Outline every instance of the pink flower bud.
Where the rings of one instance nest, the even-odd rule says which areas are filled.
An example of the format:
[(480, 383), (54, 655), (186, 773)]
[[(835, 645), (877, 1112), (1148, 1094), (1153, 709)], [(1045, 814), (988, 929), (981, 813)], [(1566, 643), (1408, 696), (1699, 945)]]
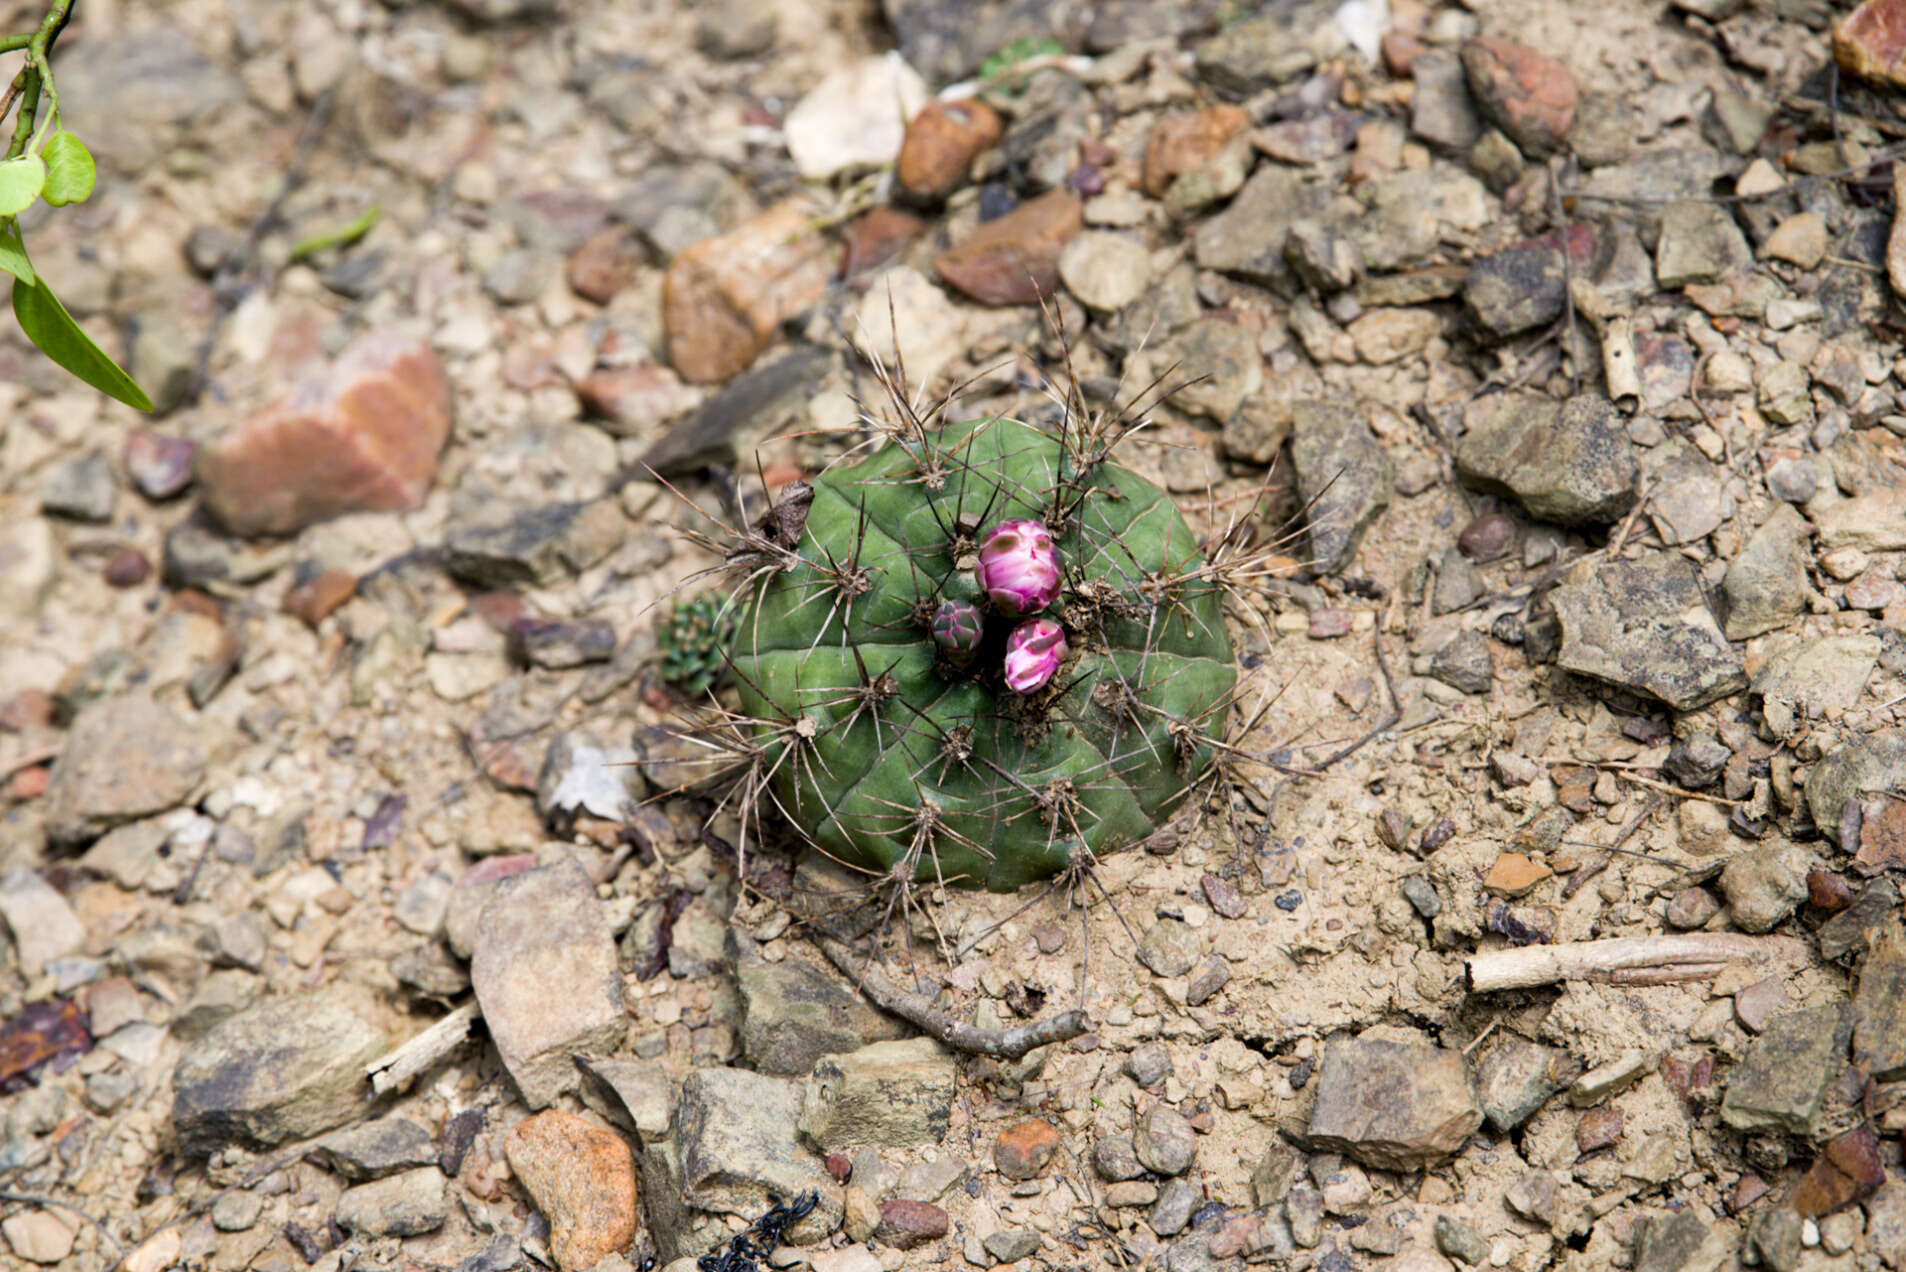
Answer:
[(984, 635), (983, 617), (977, 607), (965, 601), (947, 600), (941, 603), (934, 612), (932, 624), (932, 637), (949, 662), (962, 666), (971, 660), (977, 652)]
[(1021, 623), (1009, 635), (1005, 657), (1005, 677), (1009, 688), (1021, 694), (1030, 694), (1049, 682), (1068, 653), (1068, 645), (1061, 626), (1052, 620), (1040, 618)]
[(976, 570), (978, 585), (998, 607), (1008, 615), (1023, 616), (1041, 612), (1057, 598), (1062, 584), (1058, 556), (1049, 531), (1042, 523), (1029, 519), (1011, 519), (998, 524), (982, 539)]

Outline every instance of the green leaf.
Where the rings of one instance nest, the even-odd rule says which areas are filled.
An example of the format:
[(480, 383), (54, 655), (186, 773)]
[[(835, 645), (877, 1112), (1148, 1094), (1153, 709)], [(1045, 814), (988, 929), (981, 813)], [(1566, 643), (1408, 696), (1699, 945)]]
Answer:
[(142, 411), (151, 412), (154, 406), (144, 391), (84, 333), (41, 277), (34, 286), (18, 280), (13, 287), (13, 309), (21, 328), (33, 343), (54, 362), (101, 392)]
[(46, 182), (47, 172), (45, 163), (37, 155), (23, 155), (17, 158), (0, 162), (0, 216), (13, 216), (31, 206), (39, 196)]
[(0, 269), (20, 280), (24, 285), (31, 286), (37, 284), (37, 276), (26, 253), (21, 232), (15, 218), (0, 218)]
[(93, 191), (96, 180), (96, 165), (86, 146), (72, 133), (61, 131), (53, 136), (44, 147), (47, 176), (42, 194), (48, 205), (59, 206), (84, 202)]

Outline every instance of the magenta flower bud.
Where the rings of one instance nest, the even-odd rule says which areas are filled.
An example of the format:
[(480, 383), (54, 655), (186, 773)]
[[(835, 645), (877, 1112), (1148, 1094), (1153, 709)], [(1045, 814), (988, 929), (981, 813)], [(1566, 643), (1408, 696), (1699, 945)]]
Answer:
[(976, 570), (978, 585), (1001, 610), (1010, 615), (1023, 616), (1041, 612), (1057, 598), (1062, 584), (1058, 556), (1049, 531), (1042, 523), (1029, 519), (1009, 519), (998, 524), (982, 539)]
[(931, 630), (933, 639), (950, 663), (962, 666), (969, 662), (977, 652), (983, 637), (983, 617), (975, 605), (961, 600), (945, 600), (934, 611)]
[(1061, 626), (1052, 620), (1040, 618), (1029, 620), (1018, 625), (1009, 636), (1005, 658), (1005, 676), (1008, 686), (1017, 693), (1030, 694), (1049, 682), (1068, 653), (1068, 645)]

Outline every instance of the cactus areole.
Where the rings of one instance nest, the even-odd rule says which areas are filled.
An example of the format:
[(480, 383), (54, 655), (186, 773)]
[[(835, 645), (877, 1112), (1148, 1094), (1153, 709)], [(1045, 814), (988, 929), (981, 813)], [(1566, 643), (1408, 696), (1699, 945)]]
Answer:
[(797, 546), (776, 546), (749, 582), (732, 658), (744, 708), (768, 754), (775, 803), (819, 850), (867, 871), (1008, 891), (1062, 870), (1081, 848), (1096, 856), (1138, 843), (1169, 815), (1211, 761), (1237, 673), (1216, 584), (1208, 579), (1198, 541), (1164, 492), (1078, 443), (1009, 419), (995, 417), (891, 439), (867, 461), (820, 475)]

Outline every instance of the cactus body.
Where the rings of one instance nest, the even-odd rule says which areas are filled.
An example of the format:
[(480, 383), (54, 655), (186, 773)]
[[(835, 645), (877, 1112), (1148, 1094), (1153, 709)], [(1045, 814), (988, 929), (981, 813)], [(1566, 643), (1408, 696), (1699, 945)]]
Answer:
[[(1106, 460), (1085, 465), (1060, 438), (1011, 419), (955, 423), (910, 441), (892, 440), (865, 462), (819, 476), (797, 550), (751, 585), (735, 645), (735, 677), (772, 769), (775, 801), (818, 848), (871, 871), (911, 870), (916, 878), (1009, 890), (1061, 870), (1078, 847), (1099, 855), (1142, 840), (1207, 764), (1237, 674), (1216, 585), (1203, 580), (1198, 542), (1167, 495), (1140, 477)], [(991, 600), (977, 579), (978, 549), (992, 528), (1018, 517), (1048, 530), (1064, 578), (1055, 601), (1027, 616)], [(1041, 618), (1062, 627), (1062, 662), (1046, 684), (1017, 694), (1006, 683), (1007, 643), (1013, 630)], [(949, 600), (977, 607), (985, 625), (978, 652), (959, 664), (936, 638), (935, 620)]]
[(704, 694), (719, 680), (725, 668), (726, 650), (735, 635), (738, 613), (715, 593), (703, 593), (677, 602), (659, 636), (662, 677), (692, 697)]

